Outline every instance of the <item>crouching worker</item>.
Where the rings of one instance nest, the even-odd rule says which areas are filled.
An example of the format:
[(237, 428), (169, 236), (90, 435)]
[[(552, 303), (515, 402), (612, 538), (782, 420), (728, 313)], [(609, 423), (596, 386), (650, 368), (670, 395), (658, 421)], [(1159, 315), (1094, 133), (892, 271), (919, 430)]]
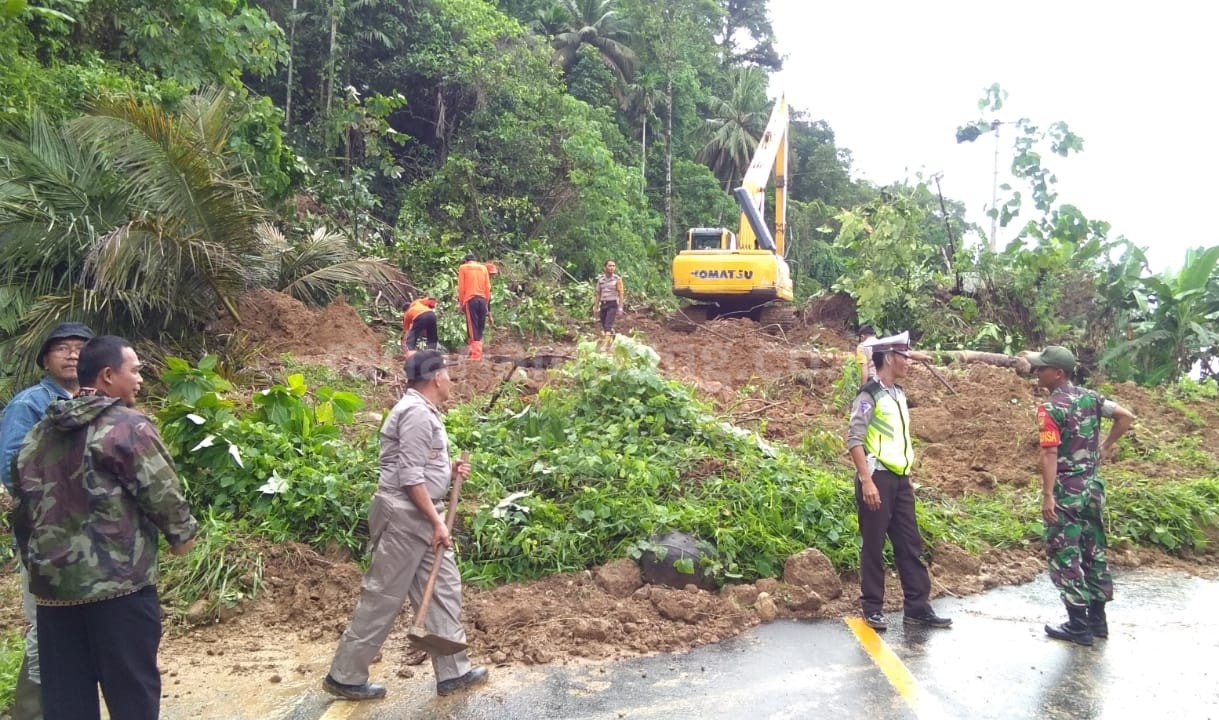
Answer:
[[(443, 356), (435, 350), (421, 350), (406, 360), (407, 392), (389, 413), (380, 431), (380, 481), (371, 505), (369, 523), (372, 556), (370, 566), (363, 579), (358, 605), (341, 639), (323, 688), (330, 694), (355, 701), (384, 697), (386, 687), (369, 682), (369, 667), (394, 625), (407, 597), (417, 608), (436, 554), (432, 548), (444, 549), (438, 560), (442, 563), (424, 625), (429, 632), (463, 643), (466, 637), (461, 623), (462, 589), (450, 535), (443, 516), (443, 502), (452, 480), (469, 475), (469, 462), (450, 460), (448, 440), (438, 407), (449, 398), (451, 383)], [(487, 668), (471, 666), (465, 650), (454, 654), (431, 657), (439, 695), (446, 695), (487, 680)]]
[(418, 342), (420, 338), (424, 339), (426, 349), (436, 350), (438, 345), (438, 335), (435, 309), (437, 302), (434, 298), (425, 297), (414, 301), (408, 306), (403, 318), (403, 328), (404, 336), (402, 345), (404, 353), (409, 358), (418, 348)]

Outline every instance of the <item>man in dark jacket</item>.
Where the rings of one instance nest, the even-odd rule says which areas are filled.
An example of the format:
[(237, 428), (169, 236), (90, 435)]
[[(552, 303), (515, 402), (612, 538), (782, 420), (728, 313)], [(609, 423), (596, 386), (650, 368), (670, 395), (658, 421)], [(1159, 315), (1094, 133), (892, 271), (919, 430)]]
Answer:
[(36, 600), (42, 675), (42, 702), (47, 719), (89, 720), (100, 717), (97, 689), (100, 684), (111, 717), (135, 720), (158, 718), (161, 682), (156, 660), (161, 633), (161, 612), (155, 585), (159, 535), (164, 533), (174, 554), (185, 554), (192, 545), (198, 527), (183, 496), (171, 457), (150, 419), (132, 408), (142, 381), (139, 359), (130, 344), (118, 337), (104, 336), (91, 340), (81, 352), (77, 370), (81, 387), (76, 398), (55, 403), (29, 434), (16, 460), (14, 534), (29, 572), (29, 589)]

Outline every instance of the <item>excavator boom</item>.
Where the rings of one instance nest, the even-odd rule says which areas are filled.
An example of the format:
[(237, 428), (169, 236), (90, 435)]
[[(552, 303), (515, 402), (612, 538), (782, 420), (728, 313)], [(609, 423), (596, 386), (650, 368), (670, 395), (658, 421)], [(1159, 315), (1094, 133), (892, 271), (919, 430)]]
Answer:
[[(739, 228), (736, 234), (724, 228), (693, 228), (688, 232), (687, 247), (673, 259), (673, 290), (676, 294), (714, 307), (710, 314), (737, 314), (748, 311), (753, 314), (763, 305), (772, 301), (792, 301), (793, 290), (789, 267), (786, 262), (786, 188), (788, 157), (788, 108), (785, 96), (779, 96), (740, 186), (733, 193), (741, 210)], [(774, 230), (768, 227), (764, 218), (766, 189), (773, 175), (776, 189)]]

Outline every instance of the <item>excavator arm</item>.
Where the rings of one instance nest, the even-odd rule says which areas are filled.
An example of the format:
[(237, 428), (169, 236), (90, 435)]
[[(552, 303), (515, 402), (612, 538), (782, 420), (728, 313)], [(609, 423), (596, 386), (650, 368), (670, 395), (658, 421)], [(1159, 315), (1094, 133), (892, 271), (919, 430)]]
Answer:
[[(781, 94), (777, 100), (740, 187), (735, 190), (734, 194), (742, 211), (737, 241), (742, 248), (757, 248), (771, 250), (782, 256), (786, 255), (785, 239), (786, 229), (789, 110), (785, 95)], [(776, 189), (774, 230), (773, 235), (762, 220), (762, 214), (765, 209), (765, 190), (773, 174)]]

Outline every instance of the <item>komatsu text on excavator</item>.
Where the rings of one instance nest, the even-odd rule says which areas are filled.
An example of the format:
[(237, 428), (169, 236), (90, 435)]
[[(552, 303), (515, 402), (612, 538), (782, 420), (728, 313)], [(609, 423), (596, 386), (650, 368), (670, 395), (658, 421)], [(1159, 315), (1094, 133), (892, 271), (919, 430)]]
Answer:
[[(693, 228), (688, 231), (687, 248), (677, 254), (673, 262), (673, 293), (694, 300), (699, 304), (682, 309), (687, 318), (696, 321), (723, 315), (746, 316), (765, 322), (781, 314), (795, 315), (785, 304), (793, 300), (793, 285), (785, 255), (788, 143), (788, 109), (785, 96), (780, 94), (740, 187), (733, 192), (742, 212), (737, 234), (725, 228)], [(775, 179), (775, 217), (773, 234), (764, 221), (765, 191), (772, 173)]]

